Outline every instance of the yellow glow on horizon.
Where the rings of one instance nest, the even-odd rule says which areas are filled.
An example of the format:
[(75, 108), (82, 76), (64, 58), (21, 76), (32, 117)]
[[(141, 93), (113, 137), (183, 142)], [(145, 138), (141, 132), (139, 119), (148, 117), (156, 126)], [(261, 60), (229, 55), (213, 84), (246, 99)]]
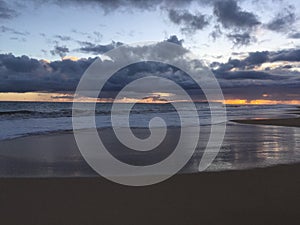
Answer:
[(66, 56), (61, 59), (63, 60), (68, 60), (75, 61), (79, 61), (77, 60), (81, 59), (75, 56)]
[(34, 92), (30, 92), (20, 93), (10, 92), (6, 93), (2, 92), (1, 94), (0, 92), (0, 101), (25, 101), (44, 102), (68, 102), (73, 100), (69, 98), (73, 96), (71, 95), (59, 93), (52, 93)]
[(258, 99), (254, 100), (240, 99), (228, 99), (224, 101), (224, 104), (231, 105), (268, 105), (285, 104), (296, 105), (300, 105), (300, 100), (274, 100)]

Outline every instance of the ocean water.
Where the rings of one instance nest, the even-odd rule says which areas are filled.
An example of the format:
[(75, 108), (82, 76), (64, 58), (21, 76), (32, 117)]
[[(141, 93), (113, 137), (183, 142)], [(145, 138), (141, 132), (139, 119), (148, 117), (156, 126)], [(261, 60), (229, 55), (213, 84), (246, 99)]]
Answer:
[[(0, 140), (1, 140), (36, 134), (58, 131), (72, 130), (72, 103), (16, 102), (0, 102)], [(131, 111), (130, 118), (130, 127), (143, 127), (147, 128), (149, 125), (149, 120), (154, 117), (162, 117), (170, 127), (177, 127), (181, 125), (174, 107), (169, 104), (136, 104)], [(293, 106), (285, 105), (261, 105), (257, 106), (226, 106), (227, 116), (227, 120), (251, 118), (265, 118), (288, 117), (293, 117), (288, 110), (297, 109)], [(110, 116), (111, 103), (99, 103), (96, 105), (95, 114), (96, 125), (98, 128), (111, 127)], [(200, 125), (211, 125), (210, 110), (208, 103), (196, 103), (196, 107), (198, 112)], [(120, 112), (120, 120), (119, 126), (126, 126), (126, 121), (121, 119), (124, 115)], [(223, 105), (215, 103), (216, 111)], [(227, 121), (214, 121), (217, 123), (222, 123)], [(83, 110), (82, 114), (83, 118), (85, 113)], [(90, 103), (82, 103), (83, 105)]]
[[(64, 176), (94, 176), (95, 172), (90, 169), (77, 150), (63, 148), (59, 149), (47, 148), (49, 152), (44, 152), (35, 146), (29, 148), (11, 151), (6, 146), (9, 139), (52, 132), (59, 132), (72, 130), (72, 103), (48, 103), (26, 102), (0, 102), (0, 177), (36, 176), (41, 177)], [(217, 126), (226, 123), (227, 127), (225, 137), (220, 152), (208, 170), (214, 171), (263, 167), (279, 164), (287, 164), (300, 162), (300, 128), (256, 125), (244, 125), (230, 122), (230, 120), (239, 119), (262, 118), (286, 118), (299, 116), (291, 112), (299, 110), (296, 106), (286, 105), (245, 105), (241, 106), (226, 106), (227, 120), (214, 120)], [(129, 123), (131, 127), (142, 128), (148, 128), (151, 118), (160, 117), (164, 119), (168, 127), (175, 128), (180, 126), (180, 121), (174, 108), (168, 104), (136, 104), (131, 111)], [(209, 134), (211, 122), (209, 105), (205, 103), (196, 103), (200, 124), (192, 124), (201, 126), (201, 134), (200, 139), (206, 139)], [(95, 120), (98, 128), (111, 128), (110, 115), (111, 103), (102, 103), (96, 105), (95, 114)], [(186, 173), (198, 172), (198, 167), (206, 142), (202, 141), (196, 150), (194, 155), (181, 172)], [(128, 126), (121, 110), (117, 116), (120, 120), (119, 127)], [(216, 110), (226, 107), (217, 103), (211, 106)], [(84, 111), (79, 111), (79, 116), (84, 118), (86, 116)], [(45, 138), (41, 138), (37, 146), (42, 145)], [(131, 159), (133, 155), (125, 154), (125, 158)]]

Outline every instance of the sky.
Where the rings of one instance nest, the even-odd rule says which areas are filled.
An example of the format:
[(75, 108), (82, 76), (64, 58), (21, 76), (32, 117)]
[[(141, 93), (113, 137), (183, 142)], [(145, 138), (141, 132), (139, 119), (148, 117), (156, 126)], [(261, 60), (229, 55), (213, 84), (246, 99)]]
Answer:
[[(26, 1), (14, 0), (0, 0), (0, 100), (57, 101), (70, 101), (81, 77), (84, 72), (97, 56), (124, 44), (148, 41), (162, 42), (167, 41), (181, 45), (206, 63), (220, 83), (227, 103), (240, 104), (264, 104), (279, 103), (300, 104), (300, 24), (300, 2), (295, 0), (268, 0), (264, 1), (252, 0), (164, 0), (160, 1), (134, 0), (31, 0)], [(167, 65), (165, 67), (143, 64), (143, 71), (138, 70), (139, 66), (133, 65), (130, 69), (121, 71), (120, 76), (108, 85), (106, 98), (110, 99), (109, 93), (118, 91), (130, 75), (153, 72), (164, 74), (168, 71), (174, 72), (169, 75), (180, 83), (182, 79), (177, 70)], [(194, 95), (196, 99), (203, 97)], [(188, 90), (193, 87), (185, 86)], [(164, 97), (162, 92), (159, 96)]]

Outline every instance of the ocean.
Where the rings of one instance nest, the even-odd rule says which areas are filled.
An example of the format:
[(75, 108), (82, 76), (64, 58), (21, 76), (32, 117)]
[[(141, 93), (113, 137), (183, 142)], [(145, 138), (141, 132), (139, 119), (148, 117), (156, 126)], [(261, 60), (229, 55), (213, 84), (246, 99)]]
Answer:
[[(280, 164), (287, 164), (300, 162), (300, 129), (293, 127), (286, 127), (255, 125), (245, 125), (229, 122), (232, 120), (241, 119), (264, 118), (283, 118), (298, 117), (291, 112), (298, 109), (294, 105), (245, 105), (225, 106), (215, 102), (212, 106), (217, 110), (221, 107), (226, 107), (227, 117), (226, 121), (220, 120), (214, 120), (214, 123), (221, 124), (226, 123), (227, 127), (225, 137), (220, 151), (217, 157), (207, 171), (214, 171), (263, 167)], [(8, 140), (33, 135), (38, 135), (72, 130), (72, 103), (16, 102), (0, 102), (0, 155), (1, 163), (9, 167), (17, 167), (13, 169), (9, 169), (0, 167), (0, 176), (8, 177), (13, 176), (86, 176), (95, 175), (92, 170), (87, 169), (83, 159), (76, 156), (75, 164), (68, 169), (61, 165), (58, 167), (64, 169), (57, 169), (57, 163), (61, 159), (53, 159), (53, 164), (49, 165), (45, 169), (40, 162), (38, 167), (30, 168), (26, 168), (35, 165), (29, 163), (24, 166), (20, 157), (14, 162), (15, 156), (11, 157), (7, 157), (8, 149), (1, 148), (1, 144)], [(133, 128), (148, 128), (150, 119), (154, 117), (160, 117), (164, 119), (168, 127), (173, 128), (180, 127), (180, 121), (174, 107), (169, 104), (136, 104), (131, 111), (129, 125)], [(97, 128), (107, 128), (111, 127), (110, 117), (111, 103), (97, 103), (95, 111), (95, 119)], [(209, 133), (211, 122), (209, 105), (206, 103), (195, 103), (199, 118), (200, 124), (192, 124), (201, 126), (202, 132)], [(199, 160), (197, 151), (201, 152), (205, 146), (200, 146), (196, 151), (194, 156), (181, 172), (190, 173), (197, 172), (198, 164)], [(121, 110), (119, 113), (120, 120), (119, 127), (128, 126), (125, 120), (123, 124), (123, 115)], [(85, 112), (79, 112), (79, 116), (85, 117)], [(72, 156), (65, 155), (63, 159), (70, 158)], [(40, 154), (35, 153), (35, 158)]]
[[(0, 140), (8, 139), (35, 134), (38, 134), (50, 132), (72, 130), (72, 103), (44, 102), (0, 102)], [(131, 110), (130, 121), (130, 127), (136, 127), (147, 128), (149, 120), (154, 116), (161, 117), (166, 120), (167, 126), (176, 127), (180, 126), (175, 109), (169, 104), (138, 104)], [(221, 123), (236, 119), (260, 118), (293, 117), (288, 110), (296, 109), (295, 106), (285, 105), (247, 105), (243, 106), (226, 106), (227, 116), (227, 121), (216, 121)], [(111, 103), (97, 103), (95, 111), (95, 118), (97, 127), (100, 128), (110, 127), (110, 115)], [(210, 110), (208, 103), (195, 103), (199, 116), (200, 125), (211, 125)], [(222, 107), (217, 102), (215, 108)], [(123, 112), (120, 112), (120, 118)], [(127, 126), (124, 120), (124, 126)], [(82, 103), (83, 105), (90, 103)]]

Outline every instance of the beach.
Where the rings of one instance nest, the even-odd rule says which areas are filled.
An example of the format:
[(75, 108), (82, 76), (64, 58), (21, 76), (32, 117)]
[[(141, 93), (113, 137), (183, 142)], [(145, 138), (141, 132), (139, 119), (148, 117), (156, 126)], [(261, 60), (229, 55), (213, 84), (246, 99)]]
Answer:
[[(199, 161), (205, 148), (211, 127), (206, 125), (201, 126), (199, 142), (195, 154), (183, 169), (166, 181), (154, 185), (139, 187), (126, 186), (114, 183), (98, 175), (85, 161), (79, 151), (72, 131), (58, 131), (33, 134), (0, 141), (0, 194), (1, 224), (47, 224), (51, 225), (101, 224), (110, 224), (114, 225), (125, 224), (223, 224), (298, 224), (300, 217), (299, 213), (300, 189), (300, 154), (299, 150), (300, 142), (299, 118), (273, 118), (269, 119), (240, 119), (232, 120), (226, 124), (227, 128), (221, 149), (211, 166), (204, 172), (198, 172)], [(159, 149), (144, 157), (123, 150), (112, 134), (112, 128), (99, 128), (97, 132), (115, 156), (124, 161), (131, 163), (136, 162), (147, 164), (152, 163), (170, 154), (169, 150), (176, 142), (174, 137), (178, 135), (179, 127), (169, 127), (165, 140)], [(147, 127), (132, 128), (133, 133), (142, 139), (150, 135)]]
[(171, 179), (153, 186), (139, 187), (131, 187), (115, 184), (100, 177), (92, 178), (0, 178), (0, 193), (1, 223), (8, 225), (13, 224), (47, 224), (51, 225), (58, 224), (74, 225), (79, 224), (150, 224), (243, 224), (279, 224), (298, 224), (300, 217), (299, 213), (300, 189), (300, 164), (294, 165), (277, 166), (270, 168), (256, 169), (239, 171), (213, 172), (175, 175)]
[[(64, 224), (68, 225), (85, 224), (178, 224), (263, 224), (298, 224), (300, 217), (299, 213), (300, 189), (300, 164), (278, 165), (267, 166), (259, 168), (234, 169), (234, 164), (229, 164), (234, 170), (222, 171), (222, 167), (215, 171), (209, 171), (198, 173), (185, 173), (177, 174), (165, 181), (154, 185), (142, 187), (133, 187), (116, 184), (96, 174), (84, 161), (77, 150), (72, 132), (59, 132), (25, 137), (1, 141), (1, 171), (6, 170), (15, 177), (0, 178), (0, 192), (1, 224)], [(229, 143), (235, 143), (233, 138), (242, 139), (237, 134), (245, 135), (245, 130), (255, 134), (257, 129), (269, 139), (269, 132), (275, 132), (273, 126), (262, 126), (232, 124), (228, 129), (232, 134), (225, 138), (225, 146)], [(254, 148), (255, 155), (251, 157), (251, 151), (238, 155), (236, 151), (232, 149), (234, 157), (241, 158), (241, 163), (257, 160), (280, 157), (279, 153), (267, 154), (258, 146), (258, 150)], [(109, 142), (111, 129), (103, 129), (104, 136)], [(283, 128), (282, 133), (287, 132), (287, 137), (292, 135), (286, 131), (295, 132), (295, 128)], [(139, 129), (135, 131), (141, 136), (145, 135), (145, 130)], [(226, 159), (226, 153), (221, 150), (220, 155)], [(297, 150), (297, 145), (291, 145), (291, 149)], [(241, 144), (248, 142), (244, 138)], [(259, 142), (259, 137), (252, 136)], [(236, 147), (242, 149), (243, 145)], [(296, 144), (299, 142), (293, 139)], [(265, 143), (265, 139), (260, 142)]]
[[(32, 135), (0, 141), (0, 177), (40, 177), (44, 178), (59, 177), (92, 177), (97, 175), (90, 167), (83, 158), (78, 148), (72, 131), (60, 131), (47, 133)], [(240, 170), (264, 167), (268, 167), (283, 164), (294, 164), (300, 162), (300, 129), (296, 127), (275, 126), (244, 124), (229, 122), (226, 126), (226, 131), (221, 148), (217, 156), (207, 170), (217, 172), (227, 170)], [(177, 136), (180, 131), (180, 128), (168, 128), (165, 140), (160, 144), (156, 150), (148, 152), (141, 152), (133, 151), (123, 146), (117, 141), (112, 128), (100, 128), (98, 132), (104, 144), (114, 156), (126, 163), (140, 165), (146, 165), (161, 161), (170, 154), (177, 142)], [(200, 129), (199, 141), (197, 147), (193, 156), (180, 173), (194, 173), (198, 172), (198, 166), (206, 146), (211, 127), (203, 125)], [(149, 136), (149, 129), (145, 128), (132, 128), (133, 133), (141, 138)]]

